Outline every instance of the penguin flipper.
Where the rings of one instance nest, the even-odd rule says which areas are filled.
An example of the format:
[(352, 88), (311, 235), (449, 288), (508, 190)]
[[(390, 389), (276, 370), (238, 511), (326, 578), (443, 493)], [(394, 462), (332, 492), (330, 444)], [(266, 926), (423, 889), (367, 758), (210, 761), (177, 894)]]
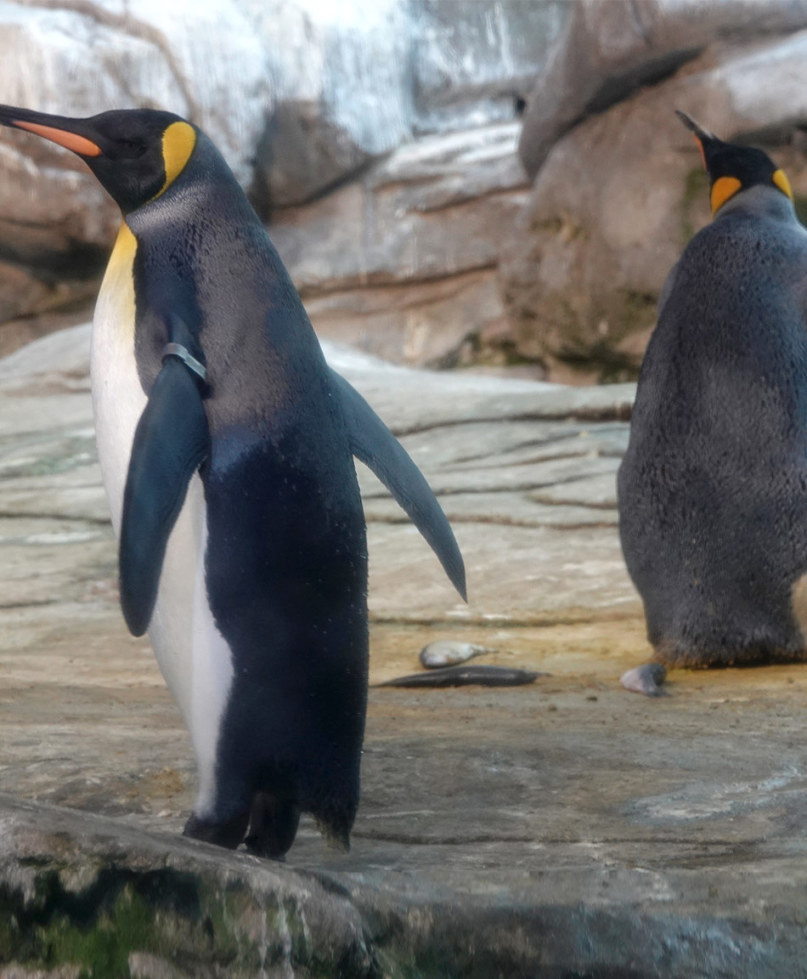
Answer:
[(413, 522), (435, 553), (449, 578), (463, 600), (467, 600), (464, 562), (449, 522), (426, 480), (404, 448), (366, 401), (342, 376), (329, 368), (332, 382), (339, 396), (347, 426), (351, 449), (354, 455), (374, 472)]
[(120, 599), (126, 624), (133, 635), (142, 635), (148, 627), (154, 608), (167, 541), (184, 501), (189, 482), (208, 452), (209, 432), (198, 383), (185, 363), (174, 356), (167, 356), (149, 395), (148, 401), (136, 428), (124, 493), (119, 552)]

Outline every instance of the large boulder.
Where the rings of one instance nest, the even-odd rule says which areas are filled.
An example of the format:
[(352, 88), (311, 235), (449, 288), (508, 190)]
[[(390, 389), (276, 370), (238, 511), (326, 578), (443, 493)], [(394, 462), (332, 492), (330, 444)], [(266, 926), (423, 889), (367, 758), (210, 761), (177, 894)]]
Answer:
[(572, 6), (565, 0), (550, 0), (540, 3), (526, 3), (521, 0), (499, 0), (493, 3), (469, 3), (465, 0), (415, 0), (411, 7), (414, 19), (413, 72), (416, 124), (418, 131), (436, 131), (470, 128), (483, 124), (510, 121), (521, 111), (536, 74), (542, 67), (555, 39), (572, 13)]
[(242, 0), (272, 57), (276, 102), (258, 152), (255, 194), (266, 207), (295, 206), (310, 200), (353, 175), (369, 161), (407, 142), (416, 133), (449, 131), (514, 120), (551, 43), (565, 20), (568, 8), (564, 3), (523, 4), (520, 0), (502, 0), (494, 5), (445, 0), (438, 4), (424, 0), (353, 0), (328, 9), (318, 0), (275, 0), (267, 4)]
[[(667, 697), (635, 705), (616, 679), (647, 650), (641, 606), (622, 562), (616, 524), (615, 473), (627, 441), (633, 385), (575, 389), (453, 372), (441, 375), (384, 364), (350, 350), (325, 347), (328, 358), (393, 426), (437, 493), (457, 533), (468, 571), (470, 605), (460, 602), (423, 539), (367, 468), (358, 467), (368, 525), (372, 649), (361, 802), (349, 855), (330, 850), (306, 816), (286, 865), (220, 849), (179, 836), (196, 791), (192, 748), (145, 639), (126, 635), (115, 586), (116, 551), (94, 452), (88, 372), (88, 327), (49, 336), (0, 362), (0, 589), (4, 619), (0, 639), (0, 978), (5, 979), (243, 979), (362, 979), (532, 977), (795, 977), (804, 974), (807, 841), (803, 738), (804, 666), (672, 674)], [(527, 686), (401, 689), (380, 684), (418, 669), (418, 649), (437, 639), (487, 646), (484, 664), (526, 668), (543, 674)]]
[(257, 153), (254, 193), (263, 208), (300, 204), (320, 194), (360, 169), (368, 160), (395, 148), (411, 134), (412, 113), (409, 71), (411, 36), (409, 5), (403, 0), (356, 0), (329, 8), (316, 0), (273, 0), (265, 4), (241, 0), (241, 5), (254, 24), (257, 36), (271, 56), (273, 104)]
[[(270, 100), (266, 53), (234, 0), (199, 5), (186, 0), (157, 8), (143, 0), (132, 0), (119, 10), (113, 6), (88, 5), (55, 9), (3, 4), (0, 13), (0, 102), (78, 116), (90, 115), (115, 107), (155, 106), (171, 109), (200, 123), (217, 142), (241, 180), (251, 180), (251, 162)], [(119, 217), (117, 209), (77, 157), (42, 140), (4, 129), (0, 135), (0, 256), (0, 322), (74, 303), (94, 293)]]
[(622, 3), (605, 3), (600, 0), (578, 0), (572, 6), (572, 13), (546, 61), (538, 72), (524, 118), (524, 125), (518, 150), (529, 176), (534, 179), (554, 143), (575, 124), (632, 94), (642, 86), (658, 82), (701, 53), (712, 42), (726, 40), (736, 43), (771, 33), (783, 34), (807, 26), (807, 2), (803, 0), (744, 0), (740, 3), (730, 0), (707, 4), (700, 0), (634, 0)]
[[(173, 109), (205, 127), (257, 204), (321, 332), (404, 362), (437, 365), (528, 360), (560, 377), (603, 378), (634, 371), (654, 317), (654, 298), (687, 237), (708, 217), (692, 146), (670, 112), (680, 104), (722, 134), (783, 145), (803, 122), (802, 34), (781, 35), (807, 24), (807, 0), (704, 4), (697, 0), (636, 0), (632, 3), (566, 2), (466, 4), (458, 0), (354, 0), (329, 7), (318, 0), (212, 0), (200, 8), (186, 0), (160, 10), (146, 0), (92, 4), (0, 5), (0, 101), (82, 116), (113, 106), (153, 105)], [(0, 296), (0, 351), (49, 327), (36, 317), (90, 305), (118, 219), (116, 209), (77, 158), (45, 142), (4, 130), (0, 136)], [(528, 101), (519, 147), (528, 173), (536, 178), (532, 199), (517, 153), (519, 113)]]
[(713, 46), (661, 86), (649, 87), (575, 127), (555, 144), (535, 180), (528, 205), (519, 217), (498, 269), (516, 350), (524, 357), (539, 359), (557, 378), (616, 379), (634, 375), (655, 320), (656, 302), (665, 279), (689, 238), (710, 219), (706, 179), (695, 142), (672, 112), (681, 107), (726, 140), (761, 142), (788, 172), (797, 195), (807, 194), (807, 167), (803, 155), (788, 144), (793, 133), (807, 121), (807, 91), (801, 83), (804, 60), (807, 55), (807, 31), (789, 37), (738, 47)]
[[(383, 168), (383, 157), (406, 147), (415, 136), (515, 123), (532, 78), (568, 12), (564, 2), (531, 5), (505, 0), (492, 6), (422, 0), (354, 0), (329, 7), (318, 0), (215, 0), (200, 7), (187, 0), (167, 7), (136, 0), (126, 4), (0, 5), (0, 102), (84, 116), (109, 108), (145, 105), (171, 109), (201, 124), (221, 149), (262, 213), (278, 212), (278, 231), (294, 222), (314, 254), (321, 253), (320, 200), (350, 180), (353, 194), (364, 194), (367, 167)], [(116, 209), (76, 157), (31, 136), (2, 130), (0, 142), (0, 322), (15, 320), (14, 337), (31, 336), (31, 316), (88, 302), (96, 287), (119, 218)], [(497, 209), (483, 200), (479, 210), (490, 222), (472, 225), (478, 247), (442, 231), (437, 209), (428, 224), (436, 230), (428, 242), (421, 227), (416, 242), (405, 244), (402, 228), (370, 263), (383, 267), (400, 258), (406, 267), (389, 272), (387, 280), (415, 291), (408, 302), (399, 288), (393, 308), (433, 308), (432, 321), (463, 322), (462, 336), (504, 322), (491, 267), (501, 226)], [(345, 318), (367, 322), (367, 294), (354, 306), (348, 281), (341, 301)], [(431, 253), (425, 280), (408, 273), (412, 250)], [(430, 341), (420, 344), (429, 361), (456, 347), (457, 328), (435, 352)], [(510, 133), (505, 194), (519, 174)], [(419, 145), (392, 160), (394, 167), (410, 158), (417, 172), (423, 151)], [(462, 158), (450, 180), (458, 188), (467, 161)], [(298, 205), (313, 201), (308, 229)], [(400, 178), (408, 197), (417, 176)], [(389, 300), (375, 295), (370, 302), (382, 310)], [(449, 220), (449, 226), (464, 234), (469, 225)], [(331, 208), (344, 210), (344, 198), (338, 192)], [(498, 192), (486, 177), (481, 194)], [(469, 265), (464, 256), (475, 247), (478, 255)], [(360, 231), (348, 235), (350, 248)], [(401, 334), (397, 318), (391, 332)]]
[(322, 336), (348, 343), (397, 362), (447, 366), (470, 359), (480, 345), (490, 347), (508, 332), (496, 278), (497, 258), (526, 201), (527, 184), (514, 151), (519, 130), (515, 123), (503, 123), (456, 133), (423, 137), (403, 146), (365, 171), (362, 178), (305, 207), (278, 211), (269, 230), (304, 300), (315, 327)]

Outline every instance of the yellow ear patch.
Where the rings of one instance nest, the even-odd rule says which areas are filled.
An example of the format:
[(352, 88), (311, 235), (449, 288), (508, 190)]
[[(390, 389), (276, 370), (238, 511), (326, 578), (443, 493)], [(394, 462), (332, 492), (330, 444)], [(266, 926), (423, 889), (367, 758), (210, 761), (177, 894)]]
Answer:
[(717, 179), (711, 188), (710, 197), (711, 208), (713, 214), (735, 194), (741, 189), (742, 185), (741, 181), (735, 177), (728, 176), (724, 176)]
[(772, 181), (786, 196), (793, 200), (793, 192), (789, 181), (783, 170), (777, 168), (772, 177)]
[(188, 162), (196, 144), (196, 133), (193, 127), (184, 121), (177, 121), (168, 126), (163, 134), (162, 141), (162, 148), (166, 178), (165, 183), (160, 192), (161, 195), (180, 174)]

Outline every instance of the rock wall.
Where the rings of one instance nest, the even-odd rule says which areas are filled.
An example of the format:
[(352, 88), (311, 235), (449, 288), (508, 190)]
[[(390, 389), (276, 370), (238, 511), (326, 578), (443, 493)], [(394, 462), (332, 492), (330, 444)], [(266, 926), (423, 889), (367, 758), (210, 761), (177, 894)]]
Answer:
[(534, 179), (530, 198), (500, 256), (499, 277), (514, 351), (544, 364), (556, 380), (622, 380), (635, 375), (655, 320), (656, 302), (667, 274), (690, 237), (710, 219), (707, 184), (696, 145), (673, 113), (680, 107), (724, 139), (761, 144), (787, 171), (798, 199), (807, 193), (807, 162), (800, 147), (807, 116), (803, 68), (807, 41), (807, 4), (801, 2), (766, 3), (749, 0), (706, 4), (691, 0), (637, 0), (631, 4), (579, 0), (562, 36), (538, 76), (525, 116), (519, 147), (522, 163)]
[[(621, 3), (430, 0), (216, 0), (199, 7), (188, 0), (160, 7), (148, 0), (55, 0), (47, 5), (0, 2), (0, 101), (84, 116), (116, 105), (168, 107), (203, 125), (221, 148), (262, 214), (321, 334), (401, 362), (433, 366), (525, 362), (562, 381), (620, 379), (634, 375), (655, 318), (655, 303), (667, 272), (690, 235), (709, 219), (705, 185), (694, 145), (672, 112), (682, 107), (723, 137), (761, 143), (787, 169), (798, 194), (807, 193), (802, 130), (807, 124), (803, 67), (807, 32), (807, 0), (633, 0)], [(52, 325), (54, 311), (87, 315), (118, 219), (115, 208), (73, 155), (30, 136), (3, 130), (0, 134), (0, 353)]]
[[(143, 0), (127, 3), (99, 3), (65, 0), (55, 7), (0, 3), (0, 102), (75, 116), (91, 115), (113, 107), (160, 106), (192, 118), (213, 134), (241, 181), (251, 180), (252, 160), (271, 98), (266, 53), (243, 9), (233, 0), (218, 0), (200, 5), (187, 0), (161, 5)], [(26, 338), (25, 317), (87, 303), (95, 293), (119, 219), (118, 211), (77, 157), (49, 143), (4, 129), (0, 135), (0, 322), (23, 319), (21, 335)]]
[[(325, 324), (335, 335), (373, 335), (367, 346), (410, 360), (432, 362), (454, 357), (460, 340), (505, 319), (493, 275), (500, 229), (512, 213), (512, 189), (527, 186), (516, 160), (513, 121), (551, 42), (566, 16), (564, 3), (524, 4), (514, 0), (471, 5), (454, 0), (354, 0), (334, 5), (315, 0), (223, 0), (156, 5), (148, 0), (62, 0), (45, 6), (0, 2), (0, 102), (81, 116), (114, 107), (155, 106), (171, 109), (199, 123), (216, 141), (262, 213), (270, 215), (282, 251), (301, 274), (301, 284), (310, 296), (343, 292), (326, 306)], [(0, 135), (0, 319), (1, 350), (32, 334), (32, 316), (88, 303), (95, 291), (119, 215), (77, 158), (38, 139), (4, 130)], [(386, 295), (356, 293), (356, 285), (394, 290), (392, 322), (385, 319)], [(468, 131), (469, 141), (431, 143), (436, 135)], [(449, 206), (463, 211), (443, 229), (440, 211)], [(466, 168), (472, 170), (477, 190), (462, 186)], [(342, 223), (323, 228), (330, 207)], [(476, 193), (481, 197), (478, 215), (467, 217)], [(412, 340), (426, 321), (428, 339)], [(473, 235), (477, 243), (455, 239), (452, 234)], [(333, 270), (321, 265), (333, 255), (338, 259)], [(490, 136), (476, 130), (505, 125)], [(405, 229), (412, 225), (414, 238), (405, 242)], [(447, 339), (437, 338), (448, 318)]]
[(422, 137), (404, 145), (367, 169), (361, 177), (303, 208), (285, 209), (274, 217), (270, 230), (320, 334), (347, 342), (396, 362), (448, 366), (473, 360), (480, 346), (489, 346), (508, 333), (496, 278), (498, 256), (527, 199), (524, 177), (515, 155), (518, 127), (515, 123), (498, 123), (459, 132)]

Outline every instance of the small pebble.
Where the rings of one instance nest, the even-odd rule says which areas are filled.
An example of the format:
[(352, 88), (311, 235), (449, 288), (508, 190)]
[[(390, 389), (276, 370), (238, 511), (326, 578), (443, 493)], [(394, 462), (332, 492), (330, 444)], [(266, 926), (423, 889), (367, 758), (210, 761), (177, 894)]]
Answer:
[(474, 657), (495, 652), (496, 651), (484, 646), (453, 640), (438, 640), (427, 645), (421, 650), (419, 657), (421, 665), (427, 669), (438, 669), (462, 663)]
[(666, 669), (662, 664), (651, 662), (626, 671), (620, 678), (620, 683), (626, 690), (643, 694), (652, 697), (662, 696), (666, 692), (661, 688), (666, 678)]

